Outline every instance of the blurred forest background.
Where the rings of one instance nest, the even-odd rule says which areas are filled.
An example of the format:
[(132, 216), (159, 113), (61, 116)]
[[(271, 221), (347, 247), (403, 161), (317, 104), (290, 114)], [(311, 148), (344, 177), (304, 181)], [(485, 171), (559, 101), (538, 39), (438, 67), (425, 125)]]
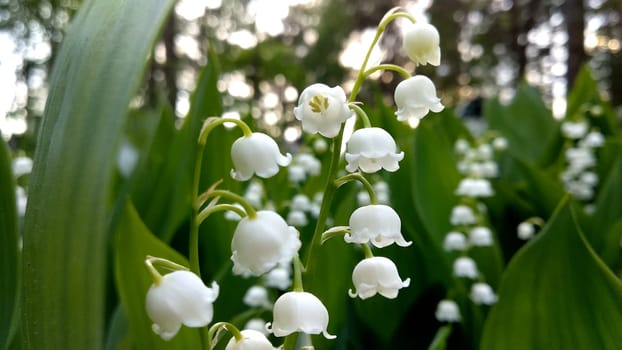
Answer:
[[(134, 100), (133, 107), (150, 107), (169, 102), (179, 119), (186, 115), (199, 68), (206, 63), (208, 49), (219, 56), (222, 74), (219, 83), (227, 116), (252, 115), (262, 128), (289, 141), (294, 141), (302, 135), (293, 117), (292, 108), (302, 88), (315, 81), (332, 85), (341, 84), (347, 89), (362, 58), (362, 53), (373, 36), (374, 27), (385, 12), (395, 6), (401, 6), (419, 18), (426, 17), (441, 32), (442, 64), (436, 69), (422, 67), (420, 72), (432, 78), (445, 105), (456, 108), (459, 113), (477, 114), (479, 99), (498, 95), (502, 100), (509, 100), (521, 80), (540, 88), (543, 97), (558, 118), (564, 116), (566, 95), (581, 65), (588, 63), (608, 100), (621, 111), (622, 97), (622, 2), (618, 0), (515, 0), (439, 0), (435, 1), (357, 0), (180, 0), (170, 18), (153, 53), (142, 91)], [(78, 0), (0, 0), (0, 130), (12, 147), (30, 155), (34, 151), (36, 137), (47, 94), (47, 82), (56, 53), (73, 16), (82, 2)], [(380, 49), (374, 53), (376, 59), (414, 67), (401, 52), (400, 22), (383, 36)], [(391, 71), (378, 76), (376, 89), (369, 94), (385, 91), (389, 99), (397, 81)]]

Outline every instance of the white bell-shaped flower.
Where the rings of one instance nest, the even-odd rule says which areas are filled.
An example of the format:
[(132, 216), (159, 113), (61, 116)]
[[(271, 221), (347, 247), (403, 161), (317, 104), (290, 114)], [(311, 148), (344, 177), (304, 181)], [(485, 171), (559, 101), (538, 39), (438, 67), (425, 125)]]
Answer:
[(597, 131), (590, 131), (580, 142), (580, 146), (584, 147), (595, 148), (604, 146), (605, 140), (604, 136), (601, 132)]
[(437, 67), (440, 63), (441, 51), (439, 46), (440, 38), (438, 30), (431, 24), (423, 22), (416, 22), (408, 27), (404, 35), (403, 42), (403, 48), (409, 58), (418, 65), (424, 65), (428, 63)]
[(466, 178), (461, 180), (455, 192), (455, 195), (475, 198), (480, 197), (489, 197), (494, 195), (494, 190), (493, 190), (489, 180), (485, 179), (477, 178)]
[(394, 243), (400, 246), (405, 247), (411, 245), (412, 241), (405, 241), (401, 232), (401, 221), (398, 214), (391, 207), (384, 205), (368, 205), (356, 209), (351, 215), (349, 221), (350, 233), (345, 234), (344, 240), (349, 243), (354, 243), (365, 244), (369, 242), (379, 248), (385, 247)]
[(461, 251), (465, 249), (467, 245), (467, 241), (466, 237), (463, 233), (455, 231), (450, 231), (452, 232), (447, 233), (444, 239), (443, 244), (443, 249), (446, 251)]
[(292, 285), (291, 270), (287, 265), (283, 264), (273, 269), (265, 275), (264, 284), (268, 287), (276, 288), (280, 290), (286, 290)]
[(435, 312), (435, 316), (438, 321), (443, 322), (458, 322), (461, 320), (461, 316), (459, 308), (456, 302), (452, 300), (444, 299), (446, 300), (441, 300), (438, 304)]
[(573, 122), (571, 121), (566, 121), (561, 124), (561, 131), (563, 136), (570, 139), (579, 139), (585, 136), (589, 129), (589, 125), (584, 121)]
[(258, 307), (271, 308), (273, 303), (270, 302), (268, 292), (266, 288), (262, 286), (255, 285), (250, 287), (245, 294), (243, 298), (243, 303), (251, 307)]
[(245, 181), (251, 178), (255, 174), (260, 177), (264, 178), (268, 178), (277, 174), (279, 170), (279, 166), (285, 166), (289, 165), (292, 159), (291, 154), (282, 155), (276, 142), (269, 136), (263, 133), (256, 132), (248, 136), (243, 136), (237, 139), (233, 144), (231, 148), (231, 156), (234, 167), (231, 171), (231, 176), (235, 179), (241, 181)]
[(322, 84), (317, 83), (311, 85), (304, 89), (300, 96), (297, 107), (294, 108), (294, 114), (296, 118), (302, 122), (302, 127), (303, 131), (313, 134), (318, 133), (326, 137), (335, 137), (339, 132), (342, 123), (352, 116), (352, 112), (348, 107), (344, 90), (339, 86), (332, 87)]
[(530, 239), (534, 236), (535, 232), (535, 227), (532, 223), (528, 221), (525, 221), (520, 223), (517, 227), (517, 235), (519, 239), (526, 240)]
[(469, 237), (470, 243), (474, 246), (493, 246), (493, 239), (492, 232), (489, 227), (482, 226), (478, 226), (471, 229), (469, 233)]
[(175, 336), (183, 324), (189, 327), (204, 327), (212, 321), (213, 315), (213, 303), (219, 295), (219, 285), (213, 281), (211, 288), (207, 287), (197, 275), (189, 271), (175, 271), (163, 276), (159, 283), (152, 285), (146, 294), (146, 310), (148, 315), (153, 322), (152, 330), (164, 340), (169, 340)]
[(486, 283), (478, 282), (480, 283), (474, 283), (471, 287), (470, 297), (472, 301), (476, 304), (492, 305), (497, 302), (498, 298), (492, 289), (491, 286)]
[(347, 150), (345, 154), (345, 158), (348, 163), (346, 167), (346, 171), (353, 172), (360, 168), (364, 173), (373, 173), (383, 169), (392, 172), (396, 171), (400, 168), (398, 162), (402, 160), (404, 156), (403, 152), (397, 153), (397, 146), (393, 138), (388, 132), (381, 128), (370, 127), (356, 130), (352, 135), (347, 144)]
[(470, 206), (464, 205), (456, 205), (452, 210), (450, 218), (451, 225), (468, 225), (472, 224), (476, 222), (476, 218), (474, 213)]
[(291, 210), (288, 214), (286, 220), (288, 224), (293, 226), (300, 227), (306, 226), (308, 224), (308, 220), (304, 212), (300, 210)]
[(309, 334), (323, 334), (325, 338), (330, 339), (337, 338), (333, 335), (330, 335), (327, 331), (329, 316), (327, 309), (319, 299), (311, 293), (294, 291), (285, 293), (276, 300), (273, 310), (273, 322), (266, 325), (266, 328), (277, 337), (283, 337), (296, 332), (303, 332)]
[(394, 98), (398, 109), (395, 113), (399, 121), (407, 121), (411, 119), (419, 120), (426, 116), (430, 110), (434, 112), (441, 112), (444, 108), (436, 94), (436, 89), (434, 83), (427, 77), (420, 75), (416, 75), (399, 83), (394, 92)]
[(366, 299), (378, 294), (390, 299), (393, 299), (397, 297), (399, 289), (410, 286), (410, 277), (402, 281), (398, 273), (397, 267), (390, 259), (383, 257), (371, 257), (363, 260), (357, 264), (353, 271), (352, 280), (355, 287), (356, 291), (349, 290), (350, 297), (354, 298), (358, 296), (362, 299)]
[(233, 270), (235, 274), (246, 276), (254, 275), (258, 276), (267, 272), (279, 263), (287, 263), (296, 255), (301, 245), (298, 232), (294, 227), (288, 226), (283, 218), (273, 211), (264, 210), (257, 212), (254, 218), (246, 217), (241, 220), (235, 230), (231, 244), (232, 254), (231, 259), (234, 263)]
[(24, 156), (20, 156), (12, 159), (12, 169), (14, 177), (17, 178), (24, 175), (32, 173), (33, 164), (33, 160), (31, 158)]
[(474, 260), (468, 257), (458, 257), (454, 262), (453, 267), (454, 275), (460, 277), (464, 277), (474, 279), (478, 277), (479, 273), (476, 264)]
[(247, 329), (240, 332), (243, 338), (239, 341), (232, 337), (226, 345), (225, 350), (276, 350), (264, 334), (256, 330)]

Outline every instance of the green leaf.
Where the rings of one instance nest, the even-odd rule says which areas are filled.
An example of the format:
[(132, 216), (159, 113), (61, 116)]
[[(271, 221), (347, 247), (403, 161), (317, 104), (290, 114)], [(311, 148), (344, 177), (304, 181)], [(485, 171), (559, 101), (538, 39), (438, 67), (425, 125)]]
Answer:
[(114, 241), (115, 255), (115, 278), (122, 306), (127, 318), (130, 341), (135, 349), (200, 349), (201, 342), (198, 330), (185, 327), (170, 341), (164, 341), (151, 330), (152, 323), (145, 312), (145, 300), (147, 292), (152, 283), (151, 274), (145, 269), (145, 257), (149, 255), (170, 260), (184, 266), (188, 266), (187, 260), (152, 234), (148, 230), (131, 204), (127, 202), (119, 221)]
[(606, 259), (602, 254), (603, 251), (609, 250), (613, 247), (619, 247), (620, 241), (620, 232), (612, 229), (616, 223), (622, 218), (622, 197), (620, 194), (622, 190), (622, 156), (619, 156), (614, 163), (600, 191), (596, 203), (596, 210), (593, 216), (592, 232), (586, 233), (590, 242), (593, 246), (595, 251), (608, 263), (620, 258), (610, 254)]
[(508, 151), (525, 160), (542, 165), (548, 163), (553, 155), (552, 149), (559, 147), (559, 128), (551, 113), (544, 104), (537, 89), (526, 85), (521, 85), (511, 103), (506, 106), (496, 99), (487, 101), (484, 106), (484, 116), (488, 122), (489, 128), (501, 132), (508, 140)]
[(129, 1), (111, 0), (107, 1), (87, 1), (82, 5), (75, 18), (55, 61), (46, 108), (29, 186), (29, 206), (25, 219), (23, 249), (23, 283), (22, 334), (26, 349), (100, 349), (103, 344), (108, 219), (110, 215), (111, 203), (110, 193), (117, 150), (130, 100), (140, 85), (147, 60), (162, 25), (174, 2), (141, 0)]
[(557, 210), (542, 231), (514, 256), (503, 276), (499, 290), (499, 301), (492, 309), (486, 322), (481, 349), (616, 349), (622, 341), (622, 284), (603, 263), (591, 249), (577, 225), (574, 211), (567, 198), (562, 200)]
[(0, 138), (0, 193), (3, 193), (0, 197), (0, 284), (3, 288), (0, 288), (0, 350), (7, 349), (11, 341), (15, 325), (16, 313), (19, 285), (19, 271), (18, 222), (16, 206), (15, 185), (11, 168), (11, 157), (6, 143)]

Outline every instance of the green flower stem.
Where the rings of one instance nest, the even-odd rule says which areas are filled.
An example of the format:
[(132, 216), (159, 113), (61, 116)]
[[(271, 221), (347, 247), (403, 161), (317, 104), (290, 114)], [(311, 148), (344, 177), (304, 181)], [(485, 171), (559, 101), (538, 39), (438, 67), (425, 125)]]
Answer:
[(147, 268), (152, 275), (154, 284), (158, 285), (162, 281), (162, 276), (157, 270), (154, 266), (155, 263), (165, 268), (176, 271), (177, 270), (188, 270), (188, 268), (182, 265), (180, 265), (169, 260), (161, 258), (150, 256), (148, 255), (145, 260), (145, 264)]
[(236, 124), (242, 131), (245, 137), (248, 137), (252, 135), (252, 131), (248, 125), (244, 122), (238, 119), (233, 118), (211, 117), (206, 119), (203, 125), (199, 135), (198, 143), (204, 145), (210, 132), (216, 127), (223, 124), (228, 122)]
[(235, 202), (239, 204), (243, 207), (246, 212), (246, 216), (252, 219), (256, 217), (256, 211), (248, 202), (244, 197), (229, 191), (225, 190), (214, 190), (206, 194), (209, 197), (221, 197), (226, 198)]
[(283, 350), (294, 350), (297, 340), (299, 334), (297, 333), (299, 332), (294, 332), (286, 337), (284, 341), (283, 348)]
[(247, 215), (244, 210), (234, 205), (228, 204), (220, 204), (214, 206), (208, 207), (204, 209), (198, 214), (197, 219), (198, 223), (200, 224), (210, 215), (216, 212), (223, 211), (233, 211), (241, 217), (245, 217)]
[(218, 322), (213, 325), (209, 328), (208, 335), (209, 342), (213, 347), (217, 342), (214, 338), (219, 330), (225, 329), (231, 333), (237, 342), (242, 341), (243, 337), (240, 331), (236, 326), (231, 323), (227, 322)]
[(394, 7), (386, 13), (384, 17), (382, 18), (378, 28), (381, 32), (383, 32), (387, 25), (392, 21), (400, 17), (403, 17), (409, 19), (412, 23), (416, 23), (416, 19), (410, 14), (406, 12), (397, 12), (401, 9), (398, 7)]
[(365, 177), (359, 172), (355, 172), (341, 177), (335, 180), (335, 186), (339, 187), (351, 181), (358, 181), (362, 184), (369, 195), (371, 204), (378, 204), (377, 198), (373, 187)]
[(356, 112), (357, 116), (361, 119), (364, 128), (371, 128), (372, 126), (369, 118), (364, 110), (359, 106), (355, 103), (349, 103), (349, 108)]
[(370, 247), (366, 242), (365, 244), (361, 244), (361, 246), (363, 250), (365, 258), (370, 258), (374, 257), (374, 256)]
[(189, 261), (191, 270), (199, 276), (201, 276), (200, 272), (199, 253), (199, 222), (197, 217), (200, 205), (198, 201), (196, 200), (198, 196), (201, 171), (201, 164), (205, 147), (205, 143), (198, 142), (195, 162), (195, 166), (193, 178), (193, 185), (191, 194), (192, 202), (192, 210), (190, 223), (189, 240)]
[(394, 71), (400, 74), (406, 79), (410, 78), (411, 74), (402, 67), (397, 65), (391, 64), (381, 64), (368, 69), (364, 72), (365, 79), (366, 78), (368, 77), (372, 74), (377, 71), (382, 70), (389, 70)]
[(302, 273), (304, 269), (300, 260), (299, 256), (295, 256), (293, 260), (294, 275), (293, 284), (293, 291), (299, 292), (303, 292), (304, 290), (302, 282)]

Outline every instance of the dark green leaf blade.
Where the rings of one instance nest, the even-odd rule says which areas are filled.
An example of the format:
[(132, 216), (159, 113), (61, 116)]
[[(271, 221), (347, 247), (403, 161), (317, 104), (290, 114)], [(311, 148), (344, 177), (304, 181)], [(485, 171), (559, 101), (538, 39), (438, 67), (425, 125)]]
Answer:
[(7, 349), (11, 341), (15, 318), (15, 313), (18, 294), (18, 264), (19, 260), (18, 241), (18, 226), (15, 191), (15, 184), (11, 167), (11, 160), (8, 148), (5, 142), (0, 138), (0, 193), (3, 193), (0, 197), (0, 287), (0, 331), (0, 349)]
[(505, 272), (499, 290), (499, 301), (492, 309), (485, 326), (481, 349), (616, 349), (622, 342), (622, 284), (594, 253), (577, 227), (574, 211), (568, 199), (564, 199), (549, 222), (538, 236), (515, 255)]
[(111, 203), (110, 191), (117, 146), (130, 101), (141, 82), (146, 62), (164, 20), (175, 1), (121, 0), (85, 2), (78, 12), (56, 58), (45, 112), (31, 179), (29, 205), (25, 220), (23, 260), (23, 310), (22, 335), (27, 349), (98, 349), (103, 346), (107, 234)]

